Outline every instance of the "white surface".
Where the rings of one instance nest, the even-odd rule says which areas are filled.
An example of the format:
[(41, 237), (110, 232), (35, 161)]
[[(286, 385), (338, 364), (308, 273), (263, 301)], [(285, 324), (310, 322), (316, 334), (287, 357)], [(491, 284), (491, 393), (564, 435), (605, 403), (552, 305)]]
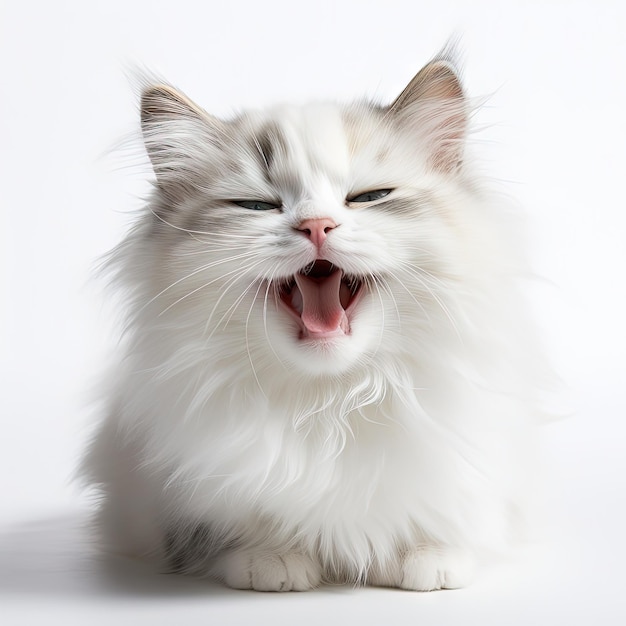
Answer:
[[(623, 187), (626, 138), (626, 10), (620, 2), (492, 2), (321, 1), (307, 7), (277, 0), (224, 3), (146, 2), (4, 2), (0, 22), (0, 67), (3, 83), (0, 101), (1, 250), (0, 547), (0, 620), (3, 624), (292, 623), (624, 624), (626, 617), (623, 589), (626, 582), (626, 463), (623, 450), (626, 433), (625, 301), (626, 215)], [(328, 588), (307, 594), (274, 595), (234, 592), (206, 582), (151, 574), (134, 563), (117, 562), (102, 571), (81, 525), (85, 503), (68, 481), (92, 421), (87, 401), (112, 340), (89, 274), (94, 260), (119, 240), (146, 187), (147, 170), (120, 156), (103, 156), (126, 132), (136, 130), (137, 111), (123, 68), (129, 62), (144, 64), (162, 74), (212, 112), (226, 116), (234, 109), (285, 100), (352, 97), (368, 94), (389, 102), (453, 31), (464, 33), (467, 86), (473, 95), (494, 94), (479, 119), (490, 126), (480, 134), (492, 172), (528, 208), (533, 228), (533, 257), (537, 271), (555, 284), (536, 289), (535, 304), (552, 358), (571, 391), (572, 418), (546, 427), (547, 497), (555, 511), (545, 539), (515, 561), (485, 573), (471, 589), (426, 595), (375, 589)]]

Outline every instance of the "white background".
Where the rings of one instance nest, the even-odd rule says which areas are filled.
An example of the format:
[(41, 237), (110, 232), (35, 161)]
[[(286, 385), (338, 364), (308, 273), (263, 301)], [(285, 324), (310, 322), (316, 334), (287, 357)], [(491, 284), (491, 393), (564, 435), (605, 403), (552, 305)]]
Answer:
[[(626, 10), (621, 2), (396, 1), (318, 0), (307, 5), (279, 0), (216, 2), (187, 1), (23, 2), (4, 0), (0, 6), (0, 252), (0, 343), (0, 620), (4, 623), (199, 623), (526, 624), (626, 624), (626, 546), (623, 534), (626, 523), (626, 414), (625, 317), (626, 226), (624, 188), (626, 162)], [(153, 575), (128, 562), (100, 569), (82, 525), (86, 501), (69, 481), (93, 418), (89, 404), (93, 386), (114, 344), (99, 285), (91, 276), (95, 260), (120, 239), (147, 188), (148, 169), (144, 159), (113, 148), (128, 134), (137, 131), (137, 103), (125, 72), (129, 64), (144, 65), (170, 80), (212, 113), (226, 116), (241, 108), (286, 100), (345, 99), (368, 95), (389, 102), (420, 67), (454, 34), (462, 34), (467, 89), (474, 96), (492, 95), (479, 118), (484, 127), (479, 136), (494, 183), (522, 202), (530, 216), (533, 266), (547, 281), (535, 289), (534, 302), (548, 351), (567, 388), (555, 400), (572, 409), (573, 416), (545, 428), (546, 496), (552, 516), (544, 537), (516, 560), (485, 573), (472, 588), (455, 592), (415, 594), (390, 590), (331, 588), (305, 594), (275, 595), (234, 592), (206, 582)]]

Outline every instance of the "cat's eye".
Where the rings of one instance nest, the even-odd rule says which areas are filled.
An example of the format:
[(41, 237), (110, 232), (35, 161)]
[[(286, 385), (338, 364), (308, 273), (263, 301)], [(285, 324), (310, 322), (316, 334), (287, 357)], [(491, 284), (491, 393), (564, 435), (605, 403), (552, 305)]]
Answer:
[(354, 196), (350, 196), (346, 198), (347, 202), (352, 203), (363, 203), (372, 202), (378, 200), (387, 196), (394, 190), (391, 189), (381, 189), (377, 190), (374, 190), (362, 193)]
[(283, 204), (275, 202), (270, 202), (255, 200), (233, 200), (232, 202), (240, 207), (252, 210), (259, 211), (263, 211), (275, 209), (280, 209)]

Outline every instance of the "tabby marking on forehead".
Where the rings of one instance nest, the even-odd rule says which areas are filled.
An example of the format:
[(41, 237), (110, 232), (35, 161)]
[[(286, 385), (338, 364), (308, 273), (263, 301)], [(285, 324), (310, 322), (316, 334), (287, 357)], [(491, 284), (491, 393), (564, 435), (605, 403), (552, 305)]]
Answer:
[(275, 122), (268, 122), (263, 126), (261, 130), (255, 133), (252, 138), (254, 149), (255, 157), (258, 157), (259, 165), (267, 181), (271, 183), (271, 172), (276, 159), (286, 154), (286, 143), (282, 135), (278, 126)]

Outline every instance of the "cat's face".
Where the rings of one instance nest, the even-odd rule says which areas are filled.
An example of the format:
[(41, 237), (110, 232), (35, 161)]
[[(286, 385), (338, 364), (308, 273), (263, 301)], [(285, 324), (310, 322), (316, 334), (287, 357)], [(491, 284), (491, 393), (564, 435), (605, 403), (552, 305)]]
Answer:
[(227, 123), (214, 119), (168, 87), (155, 87), (145, 92), (142, 103), (144, 139), (156, 173), (159, 190), (151, 207), (155, 215), (152, 236), (159, 315), (179, 316), (182, 325), (194, 320), (202, 338), (221, 336), (245, 349), (253, 368), (262, 368), (273, 359), (313, 374), (339, 374), (385, 350), (407, 350), (403, 343), (432, 323), (431, 316), (446, 314), (437, 294), (446, 268), (448, 248), (453, 235), (454, 180), (458, 175), (465, 118), (461, 88), (449, 66), (440, 62), (423, 69), (391, 107), (316, 105), (278, 108), (262, 113), (249, 113)]

